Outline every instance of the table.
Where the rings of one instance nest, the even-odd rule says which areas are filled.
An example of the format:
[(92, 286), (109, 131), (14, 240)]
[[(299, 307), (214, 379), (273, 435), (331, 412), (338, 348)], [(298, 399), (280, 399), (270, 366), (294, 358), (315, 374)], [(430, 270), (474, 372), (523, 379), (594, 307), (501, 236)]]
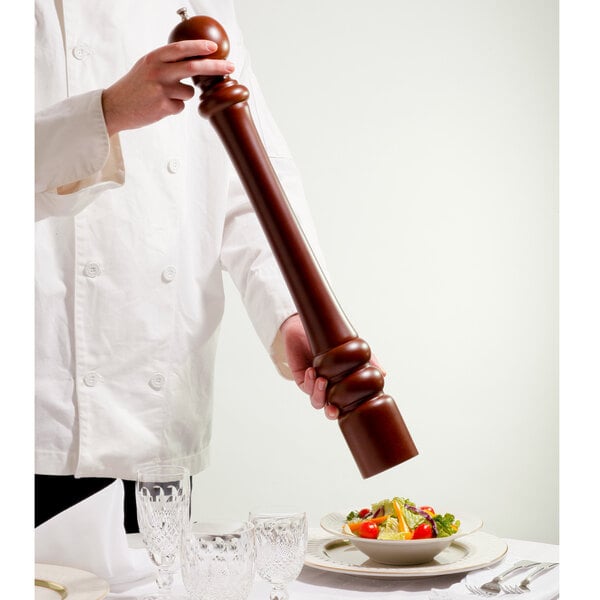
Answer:
[[(446, 575), (432, 578), (410, 579), (375, 579), (334, 573), (309, 567), (304, 567), (298, 579), (289, 586), (290, 600), (342, 600), (358, 598), (365, 600), (390, 599), (427, 600), (432, 588), (445, 589), (464, 578), (466, 574)], [(550, 561), (554, 562), (559, 560), (559, 546), (555, 545), (514, 539), (506, 539), (509, 555), (541, 561)], [(145, 593), (155, 590), (155, 585), (151, 582), (119, 594), (112, 593), (107, 596), (107, 600), (136, 600)], [(248, 600), (269, 600), (269, 584), (257, 579)], [(182, 585), (179, 581), (174, 588), (181, 592), (185, 592)]]

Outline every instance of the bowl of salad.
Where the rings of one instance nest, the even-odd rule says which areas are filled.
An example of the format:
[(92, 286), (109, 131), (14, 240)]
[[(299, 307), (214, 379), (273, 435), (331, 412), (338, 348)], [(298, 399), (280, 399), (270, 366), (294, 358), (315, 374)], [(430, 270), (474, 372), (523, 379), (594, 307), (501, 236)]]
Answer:
[(420, 506), (406, 498), (395, 497), (377, 502), (368, 507), (347, 512), (338, 512), (330, 513), (322, 518), (321, 527), (330, 533), (348, 540), (359, 550), (375, 561), (391, 565), (412, 565), (430, 562), (456, 539), (474, 532), (481, 528), (483, 524), (479, 518), (466, 516), (457, 517), (452, 513), (436, 511), (433, 507), (426, 505)]

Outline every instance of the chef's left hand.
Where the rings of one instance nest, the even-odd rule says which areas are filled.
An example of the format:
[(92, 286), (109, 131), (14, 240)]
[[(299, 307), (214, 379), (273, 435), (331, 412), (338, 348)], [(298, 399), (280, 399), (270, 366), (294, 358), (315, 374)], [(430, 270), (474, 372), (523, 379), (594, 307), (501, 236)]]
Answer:
[[(323, 408), (327, 418), (333, 420), (339, 418), (339, 408), (327, 402), (326, 393), (328, 382), (326, 378), (316, 376), (316, 372), (312, 365), (313, 357), (303, 325), (298, 314), (294, 314), (281, 325), (280, 330), (288, 364), (293, 377), (300, 389), (309, 395), (313, 407), (317, 409)], [(380, 370), (384, 378), (386, 372), (372, 353), (369, 363)]]
[(302, 391), (309, 395), (312, 406), (316, 409), (323, 409), (326, 417), (333, 420), (338, 418), (339, 414), (338, 408), (326, 402), (327, 378), (317, 377), (316, 372), (312, 365), (313, 357), (306, 334), (299, 315), (295, 314), (288, 318), (280, 327), (288, 364), (296, 383)]

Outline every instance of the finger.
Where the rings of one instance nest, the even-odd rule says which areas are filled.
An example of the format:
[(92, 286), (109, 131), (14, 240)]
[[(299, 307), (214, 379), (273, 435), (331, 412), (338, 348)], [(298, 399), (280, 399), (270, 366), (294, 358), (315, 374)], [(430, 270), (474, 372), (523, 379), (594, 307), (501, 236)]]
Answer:
[(311, 394), (311, 403), (313, 407), (318, 409), (323, 408), (326, 404), (326, 393), (327, 379), (320, 377), (316, 379), (313, 391)]
[(189, 85), (177, 82), (179, 83), (165, 87), (165, 92), (167, 96), (171, 99), (175, 99), (184, 101), (189, 100), (194, 97), (195, 91), (194, 87)]
[(174, 115), (183, 111), (185, 107), (185, 103), (181, 100), (175, 99), (169, 101), (170, 105), (169, 115), (170, 114)]
[(312, 395), (314, 389), (316, 377), (316, 371), (312, 368), (307, 368), (304, 373), (304, 380), (300, 386), (302, 390), (309, 395)]
[(231, 61), (210, 59), (200, 59), (198, 60), (185, 60), (178, 62), (166, 63), (162, 71), (161, 79), (165, 82), (172, 82), (179, 81), (186, 78), (196, 76), (211, 76), (226, 75), (232, 73), (235, 68)]
[(230, 61), (226, 60), (208, 59), (198, 59), (186, 61), (182, 64), (185, 64), (192, 75), (225, 75), (231, 73), (235, 70), (234, 64)]
[(331, 404), (327, 404), (324, 408), (324, 412), (326, 417), (331, 420), (336, 420), (339, 416), (339, 409), (335, 406)]
[(183, 40), (163, 46), (149, 54), (154, 54), (156, 58), (162, 62), (174, 62), (179, 61), (199, 55), (204, 56), (214, 53), (218, 47), (216, 43), (209, 40)]

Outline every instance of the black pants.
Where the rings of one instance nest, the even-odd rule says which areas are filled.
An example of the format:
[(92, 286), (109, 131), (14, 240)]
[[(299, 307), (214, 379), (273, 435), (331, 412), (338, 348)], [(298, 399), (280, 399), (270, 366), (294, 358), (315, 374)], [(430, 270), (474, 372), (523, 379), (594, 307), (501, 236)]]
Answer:
[[(35, 523), (36, 527), (61, 512), (108, 486), (116, 480), (109, 478), (77, 478), (71, 476), (39, 475), (35, 474)], [(137, 520), (137, 514), (135, 496), (135, 481), (124, 480), (124, 525), (127, 533), (135, 533), (139, 531)]]

